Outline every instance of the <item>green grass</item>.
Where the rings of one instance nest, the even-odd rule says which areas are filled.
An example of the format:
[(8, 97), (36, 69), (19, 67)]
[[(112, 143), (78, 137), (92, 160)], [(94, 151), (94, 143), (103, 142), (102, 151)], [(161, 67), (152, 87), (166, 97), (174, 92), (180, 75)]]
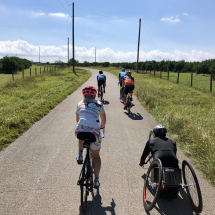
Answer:
[[(205, 177), (215, 186), (215, 100), (213, 95), (196, 90), (186, 86), (174, 83), (158, 78), (154, 78), (154, 76), (147, 74), (138, 74), (134, 72), (132, 74), (135, 78), (135, 88), (134, 93), (139, 101), (156, 120), (159, 124), (163, 124), (167, 128), (169, 137), (175, 140), (182, 151), (191, 159), (193, 164), (204, 173)], [(102, 70), (111, 72), (118, 77), (119, 71), (121, 71), (111, 68), (102, 68)]]
[[(30, 67), (29, 69), (25, 69), (24, 72), (24, 78), (32, 76), (32, 77), (40, 75), (40, 67), (41, 69), (41, 74), (43, 74), (45, 69), (45, 72), (47, 72), (47, 67), (49, 67), (48, 70), (50, 70), (52, 66), (47, 65), (43, 66), (39, 65), (32, 65), (31, 68), (31, 76), (30, 73)], [(13, 75), (15, 76), (13, 77), (12, 74), (0, 74), (0, 87), (4, 86), (7, 83), (13, 80), (13, 78), (14, 78), (15, 81), (19, 79), (23, 79), (23, 75), (22, 72), (17, 72), (19, 73)]]
[[(206, 74), (199, 74), (193, 73), (193, 77), (192, 88), (198, 89), (204, 92), (210, 92), (210, 75)], [(179, 84), (183, 84), (189, 87), (191, 87), (191, 73), (180, 73), (179, 76)], [(169, 81), (175, 83), (177, 83), (178, 73), (170, 72), (169, 73)], [(160, 77), (160, 75), (162, 79), (167, 80), (168, 76), (168, 74), (167, 72), (163, 72), (161, 73), (158, 71), (155, 72), (155, 77)], [(151, 74), (154, 77), (154, 71), (151, 71), (151, 73), (148, 70), (147, 74)], [(214, 88), (214, 93), (215, 91), (215, 82), (213, 82)], [(146, 73), (145, 70), (144, 73)], [(142, 72), (144, 71), (139, 71)], [(213, 92), (213, 89), (212, 90)]]
[(63, 70), (59, 70), (55, 72), (47, 72), (41, 75), (29, 77), (22, 79), (18, 79), (14, 81), (7, 82), (7, 84), (0, 88), (0, 150), (2, 150), (6, 147), (24, 132), (31, 127), (32, 124), (40, 119), (45, 115), (59, 103), (75, 90), (88, 79), (92, 74), (88, 71), (76, 68), (76, 74), (73, 73), (71, 67)]

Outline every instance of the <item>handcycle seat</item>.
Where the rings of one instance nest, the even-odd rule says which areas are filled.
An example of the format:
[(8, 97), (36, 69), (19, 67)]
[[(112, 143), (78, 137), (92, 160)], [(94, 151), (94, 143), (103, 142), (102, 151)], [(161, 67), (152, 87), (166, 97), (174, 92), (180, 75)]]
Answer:
[(165, 185), (165, 187), (181, 187), (182, 181), (181, 173), (181, 169), (177, 168), (167, 167), (163, 167), (163, 181)]

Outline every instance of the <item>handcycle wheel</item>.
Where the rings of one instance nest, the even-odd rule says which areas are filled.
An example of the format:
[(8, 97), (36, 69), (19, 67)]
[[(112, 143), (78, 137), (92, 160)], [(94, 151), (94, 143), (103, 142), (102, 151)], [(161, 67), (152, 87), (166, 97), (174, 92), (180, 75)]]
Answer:
[(182, 163), (182, 169), (183, 177), (185, 185), (190, 185), (185, 187), (189, 198), (193, 207), (195, 211), (195, 212), (200, 213), (202, 212), (203, 205), (202, 201), (202, 197), (200, 187), (195, 173), (194, 170), (191, 165), (188, 161), (184, 160)]
[(81, 209), (84, 214), (85, 212), (85, 211), (87, 203), (88, 190), (88, 185), (89, 187), (88, 183), (87, 174), (87, 167), (86, 163), (84, 163), (82, 169), (82, 177), (80, 181), (81, 197)]
[(148, 211), (152, 210), (155, 205), (158, 198), (160, 194), (162, 182), (163, 175), (162, 164), (160, 160), (155, 158), (149, 167), (144, 185), (143, 194), (143, 202), (145, 210)]

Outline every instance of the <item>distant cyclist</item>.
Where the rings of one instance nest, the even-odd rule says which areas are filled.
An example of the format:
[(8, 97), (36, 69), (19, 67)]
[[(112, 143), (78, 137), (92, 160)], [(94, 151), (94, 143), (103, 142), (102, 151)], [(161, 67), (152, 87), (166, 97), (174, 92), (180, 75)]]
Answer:
[[(106, 123), (106, 117), (104, 107), (101, 101), (95, 100), (95, 99), (97, 92), (96, 88), (92, 86), (86, 86), (82, 91), (83, 96), (84, 96), (83, 100), (78, 103), (76, 113), (76, 120), (78, 124), (77, 125), (75, 132), (76, 137), (79, 139), (79, 151), (77, 159), (77, 164), (82, 164), (83, 162), (83, 155), (82, 157), (83, 149), (84, 137), (80, 135), (83, 135), (85, 131), (86, 132), (90, 132), (94, 134), (96, 139), (96, 142), (91, 142), (90, 147), (92, 153), (93, 159), (93, 165), (95, 177), (94, 183), (94, 187), (97, 188), (100, 186), (99, 179), (99, 174), (101, 166), (101, 161), (99, 153), (100, 152), (101, 142), (101, 138), (100, 129), (104, 128)], [(99, 119), (99, 115), (101, 119), (101, 123), (100, 125)]]
[(98, 98), (100, 95), (100, 91), (99, 87), (102, 85), (103, 85), (104, 91), (105, 94), (106, 79), (106, 76), (104, 75), (102, 70), (100, 70), (98, 75), (97, 76), (98, 90)]
[(119, 74), (119, 78), (120, 88), (120, 100), (122, 97), (122, 89), (123, 91), (122, 86), (123, 77), (126, 76), (127, 73), (126, 73), (124, 68), (122, 68)]
[[(145, 161), (148, 155), (151, 153), (153, 159), (159, 158), (161, 161), (163, 167), (168, 167), (179, 168), (178, 164), (178, 160), (176, 156), (177, 150), (176, 142), (175, 141), (171, 139), (166, 137), (167, 130), (164, 126), (160, 125), (157, 125), (153, 130), (153, 138), (148, 141), (147, 142), (141, 157), (139, 165), (142, 166), (145, 164)], [(178, 196), (179, 188), (165, 188), (165, 189), (161, 191), (160, 198), (166, 199), (169, 200)]]
[(124, 109), (127, 109), (126, 98), (129, 91), (130, 91), (130, 99), (132, 102), (133, 98), (132, 98), (134, 87), (134, 77), (131, 76), (131, 72), (129, 71), (127, 71), (126, 74), (127, 75), (123, 77), (122, 86), (123, 89), (124, 87)]

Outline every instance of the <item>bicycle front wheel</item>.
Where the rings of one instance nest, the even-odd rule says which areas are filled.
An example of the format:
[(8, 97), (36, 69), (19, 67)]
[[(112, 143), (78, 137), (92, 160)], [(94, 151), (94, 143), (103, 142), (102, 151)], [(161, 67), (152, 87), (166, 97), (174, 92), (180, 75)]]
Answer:
[(160, 194), (162, 181), (163, 174), (162, 165), (161, 161), (159, 159), (155, 159), (151, 164), (149, 167), (144, 185), (143, 194), (143, 202), (145, 210), (148, 211), (152, 210), (155, 205), (158, 198)]
[(202, 212), (203, 205), (202, 201), (202, 197), (200, 187), (195, 173), (194, 170), (191, 165), (188, 161), (184, 160), (182, 163), (182, 169), (183, 177), (185, 185), (189, 185), (185, 187), (189, 198), (193, 207), (195, 211), (195, 212), (200, 213)]
[(88, 187), (87, 172), (87, 167), (85, 162), (82, 168), (82, 177), (80, 182), (81, 196), (81, 209), (84, 214), (85, 212), (85, 211), (87, 203), (88, 189), (87, 191)]

